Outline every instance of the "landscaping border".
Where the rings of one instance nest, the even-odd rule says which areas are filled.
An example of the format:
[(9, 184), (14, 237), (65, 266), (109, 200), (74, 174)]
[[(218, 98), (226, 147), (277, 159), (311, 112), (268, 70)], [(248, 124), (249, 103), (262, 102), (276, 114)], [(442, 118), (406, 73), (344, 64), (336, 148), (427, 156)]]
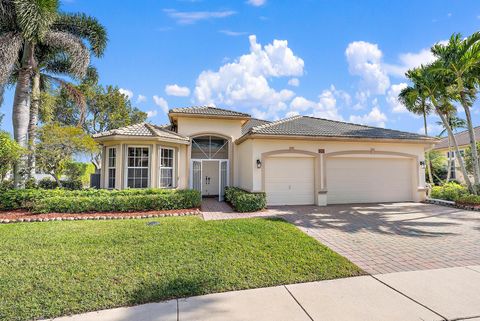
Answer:
[[(172, 210), (158, 211), (134, 212), (109, 212), (87, 213), (57, 213), (35, 214), (23, 211), (14, 211), (0, 212), (0, 224), (35, 222), (64, 221), (93, 220), (111, 220), (134, 219), (142, 219), (164, 217), (189, 216), (201, 215), (201, 211), (197, 208), (191, 209)], [(9, 216), (13, 218), (5, 218)]]
[(427, 198), (424, 202), (425, 203), (429, 204), (433, 204), (442, 206), (456, 208), (466, 210), (475, 211), (480, 212), (480, 206), (466, 205), (459, 204), (455, 203), (457, 202), (438, 199)]

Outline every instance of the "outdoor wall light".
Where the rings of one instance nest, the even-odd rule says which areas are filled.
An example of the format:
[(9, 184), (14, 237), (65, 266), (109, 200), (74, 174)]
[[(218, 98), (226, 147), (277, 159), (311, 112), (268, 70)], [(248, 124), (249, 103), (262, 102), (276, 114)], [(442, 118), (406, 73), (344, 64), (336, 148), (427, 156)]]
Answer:
[(420, 161), (420, 165), (422, 169), (425, 169), (426, 168), (426, 164), (425, 161)]
[(256, 165), (258, 169), (260, 169), (262, 165), (261, 160), (259, 159), (256, 160)]

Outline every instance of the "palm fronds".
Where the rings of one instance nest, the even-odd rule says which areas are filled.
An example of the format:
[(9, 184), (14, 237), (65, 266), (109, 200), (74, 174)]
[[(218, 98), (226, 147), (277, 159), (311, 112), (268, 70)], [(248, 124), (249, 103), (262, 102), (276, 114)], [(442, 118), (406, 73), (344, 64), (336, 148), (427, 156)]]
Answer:
[(59, 4), (57, 0), (12, 0), (14, 4), (16, 16), (16, 20), (19, 27), (24, 38), (25, 39), (30, 42), (35, 42), (43, 38), (51, 26), (57, 18)]

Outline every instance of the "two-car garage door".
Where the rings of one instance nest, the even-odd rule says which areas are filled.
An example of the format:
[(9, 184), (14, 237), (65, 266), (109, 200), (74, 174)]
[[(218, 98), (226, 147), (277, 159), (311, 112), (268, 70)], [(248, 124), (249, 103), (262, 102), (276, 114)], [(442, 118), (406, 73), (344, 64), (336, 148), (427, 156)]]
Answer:
[[(338, 157), (331, 157), (326, 161), (327, 204), (413, 201), (413, 185), (412, 178), (413, 162), (406, 158), (386, 158)], [(315, 203), (315, 172), (314, 168), (315, 158), (311, 157), (271, 157), (266, 159), (265, 170), (265, 190), (267, 194), (267, 204), (272, 205), (303, 205)]]

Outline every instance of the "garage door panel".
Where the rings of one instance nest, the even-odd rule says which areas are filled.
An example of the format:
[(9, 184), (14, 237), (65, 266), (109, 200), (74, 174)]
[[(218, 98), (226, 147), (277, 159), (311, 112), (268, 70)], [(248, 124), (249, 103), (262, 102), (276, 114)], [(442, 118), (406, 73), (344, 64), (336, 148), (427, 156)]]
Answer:
[(384, 158), (380, 159), (364, 158), (332, 158), (327, 160), (327, 204), (358, 203), (385, 202), (406, 201), (411, 201), (413, 197), (412, 188), (412, 164), (411, 160), (407, 159)]
[(265, 169), (265, 190), (267, 194), (267, 204), (272, 205), (293, 205), (314, 204), (314, 158), (304, 157), (273, 157), (266, 160)]

